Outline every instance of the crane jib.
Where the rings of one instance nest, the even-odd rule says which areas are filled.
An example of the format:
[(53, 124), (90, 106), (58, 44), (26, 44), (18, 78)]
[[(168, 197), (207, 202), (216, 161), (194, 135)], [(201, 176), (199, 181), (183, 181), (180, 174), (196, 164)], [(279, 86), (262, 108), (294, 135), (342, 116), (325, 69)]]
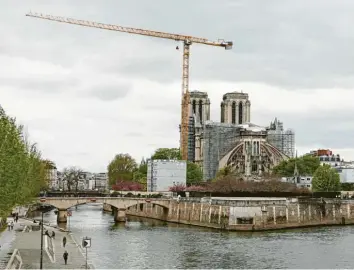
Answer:
[(103, 29), (141, 35), (174, 40), (177, 41), (181, 41), (184, 43), (183, 58), (182, 94), (181, 127), (180, 147), (183, 160), (188, 160), (188, 143), (189, 137), (188, 133), (189, 125), (189, 107), (190, 102), (189, 89), (189, 68), (190, 46), (192, 43), (196, 43), (220, 47), (223, 47), (227, 50), (232, 49), (233, 43), (232, 41), (227, 41), (220, 39), (217, 41), (211, 41), (207, 39), (190, 36), (148, 30), (123, 26), (99, 23), (90, 21), (78, 20), (71, 18), (62, 17), (49, 15), (45, 15), (37, 13), (29, 13), (25, 15), (27, 16), (71, 24)]
[(59, 16), (47, 15), (36, 13), (27, 13), (26, 16), (44, 19), (60, 22), (79, 25), (84, 26), (116, 31), (123, 32), (140, 35), (169, 39), (186, 42), (187, 41), (191, 43), (196, 43), (214, 46), (219, 46), (224, 47), (228, 49), (232, 47), (232, 41), (225, 42), (224, 40), (214, 41), (209, 40), (205, 38), (201, 38), (197, 37), (183, 35), (164, 32), (135, 28), (109, 24), (100, 23), (96, 22), (63, 17)]

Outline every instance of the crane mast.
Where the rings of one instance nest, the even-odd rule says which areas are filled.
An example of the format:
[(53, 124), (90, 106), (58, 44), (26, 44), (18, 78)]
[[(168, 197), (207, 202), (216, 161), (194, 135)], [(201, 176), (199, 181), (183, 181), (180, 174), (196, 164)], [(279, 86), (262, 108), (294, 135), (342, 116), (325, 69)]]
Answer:
[(195, 43), (213, 46), (222, 47), (227, 50), (232, 49), (233, 43), (234, 42), (221, 40), (215, 41), (211, 41), (207, 39), (183, 35), (149, 30), (101, 23), (58, 16), (48, 15), (37, 13), (27, 13), (26, 16), (60, 22), (77, 25), (108, 30), (153, 37), (174, 40), (183, 42), (183, 60), (182, 83), (181, 121), (180, 144), (181, 155), (183, 160), (188, 160), (188, 146), (189, 112), (190, 97), (189, 92), (189, 69), (190, 47), (193, 43)]

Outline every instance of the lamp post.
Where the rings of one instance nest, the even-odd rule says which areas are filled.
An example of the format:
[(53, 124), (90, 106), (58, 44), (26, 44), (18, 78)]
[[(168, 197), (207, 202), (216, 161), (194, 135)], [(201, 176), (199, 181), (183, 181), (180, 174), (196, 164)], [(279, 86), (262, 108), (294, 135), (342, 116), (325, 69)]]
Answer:
[(45, 211), (41, 210), (41, 244), (40, 259), (40, 269), (43, 269), (43, 218), (44, 212)]
[(43, 224), (44, 210), (45, 212), (43, 205), (43, 204), (46, 200), (45, 198), (41, 198), (40, 201), (42, 203), (40, 208), (41, 214), (41, 229), (40, 227), (41, 235), (41, 240), (40, 257), (40, 269), (43, 269), (43, 226), (44, 228)]

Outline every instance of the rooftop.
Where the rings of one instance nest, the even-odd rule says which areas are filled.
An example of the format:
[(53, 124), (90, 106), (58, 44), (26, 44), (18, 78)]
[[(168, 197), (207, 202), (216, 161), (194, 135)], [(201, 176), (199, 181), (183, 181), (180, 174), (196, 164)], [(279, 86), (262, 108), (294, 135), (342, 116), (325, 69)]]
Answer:
[(257, 132), (266, 131), (266, 128), (264, 127), (262, 127), (252, 123), (243, 123), (245, 124), (241, 124), (237, 126), (250, 131)]
[(241, 89), (241, 92), (237, 91), (227, 93), (223, 95), (223, 100), (230, 99), (248, 99), (249, 96), (248, 93), (243, 93)]

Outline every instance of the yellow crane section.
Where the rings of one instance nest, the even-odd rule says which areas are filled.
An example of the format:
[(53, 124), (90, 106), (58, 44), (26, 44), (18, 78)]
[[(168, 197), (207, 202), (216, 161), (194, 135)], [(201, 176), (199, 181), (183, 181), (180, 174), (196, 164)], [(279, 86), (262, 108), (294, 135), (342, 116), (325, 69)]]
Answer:
[(39, 14), (41, 13), (28, 13), (26, 16), (60, 22), (89, 27), (115, 31), (160, 38), (178, 41), (182, 41), (184, 46), (183, 49), (183, 60), (182, 83), (182, 97), (181, 120), (180, 145), (181, 155), (183, 160), (188, 160), (188, 137), (189, 115), (189, 106), (190, 102), (189, 89), (189, 67), (190, 45), (194, 43), (220, 47), (227, 49), (232, 49), (233, 43), (232, 41), (227, 41), (221, 40), (215, 41), (211, 41), (207, 39), (190, 36), (169, 33), (122, 26), (75, 19), (58, 16)]

